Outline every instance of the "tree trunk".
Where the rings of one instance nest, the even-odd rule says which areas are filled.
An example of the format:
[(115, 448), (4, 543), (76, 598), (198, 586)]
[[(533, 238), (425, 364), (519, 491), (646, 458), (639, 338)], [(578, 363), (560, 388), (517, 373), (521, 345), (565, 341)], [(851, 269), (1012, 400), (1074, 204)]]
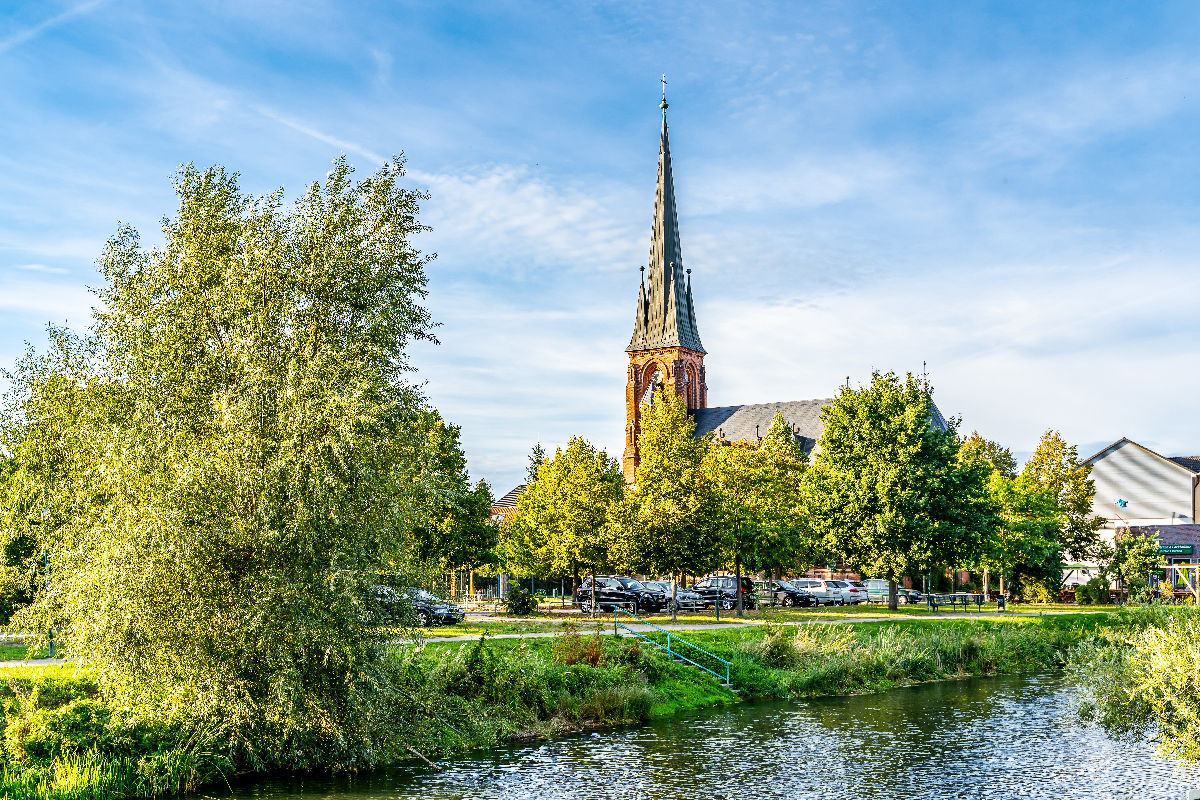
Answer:
[(598, 610), (596, 596), (596, 578), (594, 568), (593, 566), (590, 573), (591, 581), (590, 585), (591, 587), (591, 614), (593, 618), (597, 615)]
[(572, 562), (572, 578), (571, 593), (573, 597), (580, 586), (579, 574), (579, 570), (577, 562)]
[(735, 590), (737, 601), (737, 614), (739, 618), (744, 617), (744, 607), (742, 586), (741, 579), (741, 567), (740, 554), (735, 554), (735, 571), (736, 577)]
[[(677, 609), (678, 611), (677, 601), (678, 581), (672, 580), (671, 614), (672, 622), (677, 621)], [(674, 575), (671, 576), (674, 579)]]
[(989, 571), (985, 568), (982, 574), (982, 583), (984, 599), (987, 600), (990, 596), (990, 588)]
[(888, 580), (889, 595), (888, 606), (889, 610), (896, 611), (898, 608), (898, 597), (897, 582), (893, 575)]
[(470, 569), (469, 575), (468, 596), (473, 599), (474, 591), (474, 570)]

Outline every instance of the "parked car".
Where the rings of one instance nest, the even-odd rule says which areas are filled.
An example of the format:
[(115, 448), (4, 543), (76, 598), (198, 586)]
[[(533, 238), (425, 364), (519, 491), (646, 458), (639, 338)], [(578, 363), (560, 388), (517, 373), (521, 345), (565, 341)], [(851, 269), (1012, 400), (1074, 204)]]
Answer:
[(592, 576), (585, 578), (575, 593), (574, 602), (586, 613), (596, 611), (610, 611), (618, 607), (635, 614), (645, 611), (653, 612), (662, 610), (668, 603), (667, 597), (660, 591), (648, 588), (635, 579), (627, 576), (611, 575), (596, 575), (595, 580), (595, 610), (592, 606)]
[(841, 588), (829, 580), (808, 578), (797, 578), (790, 582), (797, 587), (804, 589), (813, 594), (822, 605), (842, 605), (846, 602), (843, 596)]
[[(868, 579), (862, 583), (867, 589), (869, 602), (886, 604), (889, 600), (889, 589), (887, 580), (879, 579)], [(924, 602), (924, 596), (918, 590), (897, 587), (897, 598), (898, 604), (913, 604)]]
[(380, 616), (384, 621), (412, 624), (422, 627), (428, 627), (434, 625), (453, 625), (462, 621), (464, 617), (463, 609), (454, 603), (442, 599), (423, 589), (407, 588), (399, 590), (383, 585), (375, 585), (373, 589), (374, 598), (378, 604)]
[[(702, 607), (702, 597), (691, 589), (675, 588), (674, 600), (677, 610), (686, 609), (695, 609)], [(665, 596), (667, 609), (672, 601), (672, 581), (643, 581), (643, 586), (661, 591)]]
[(800, 588), (785, 580), (769, 580), (760, 584), (760, 596), (769, 596), (773, 605), (784, 607), (814, 607), (820, 604), (816, 596), (805, 589)]
[[(727, 575), (713, 575), (702, 579), (691, 587), (694, 592), (700, 596), (704, 608), (715, 607), (718, 603), (721, 609), (730, 610), (737, 607), (736, 577)], [(757, 608), (757, 600), (753, 580), (747, 576), (743, 576), (740, 591), (742, 595), (743, 608), (748, 609)]]
[(830, 582), (836, 585), (841, 591), (844, 602), (851, 605), (867, 602), (867, 593), (866, 589), (855, 585), (855, 582), (837, 579)]

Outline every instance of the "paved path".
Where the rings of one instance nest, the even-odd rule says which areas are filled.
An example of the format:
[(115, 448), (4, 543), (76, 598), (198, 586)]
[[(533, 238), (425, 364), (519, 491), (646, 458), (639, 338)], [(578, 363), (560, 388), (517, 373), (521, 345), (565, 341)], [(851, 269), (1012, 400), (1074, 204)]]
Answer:
[[(1043, 612), (950, 612), (927, 616), (906, 615), (886, 616), (815, 616), (810, 619), (786, 621), (778, 624), (791, 625), (820, 624), (851, 624), (867, 622), (892, 622), (918, 620), (1003, 618), (1008, 617), (1033, 617), (1079, 613), (1070, 611)], [(686, 623), (673, 624), (666, 622), (656, 627), (674, 632), (725, 629), (735, 629), (740, 627), (765, 625), (766, 621), (744, 619), (738, 622)], [(489, 639), (548, 638), (565, 635), (567, 630), (516, 633), (488, 634)], [(457, 636), (432, 636), (423, 638), (425, 642), (470, 642), (479, 640), (479, 635), (461, 635)], [(653, 630), (656, 626), (633, 623), (627, 626), (635, 632), (645, 632)], [(615, 634), (610, 618), (598, 632), (604, 635)], [(529, 622), (516, 618), (490, 618), (490, 621)], [(590, 634), (597, 631), (583, 629), (581, 624), (580, 633)]]
[[(957, 612), (939, 613), (935, 616), (919, 616), (911, 615), (850, 617), (846, 616), (815, 616), (810, 619), (788, 621), (780, 623), (786, 625), (822, 624), (851, 624), (867, 622), (893, 622), (911, 620), (966, 619), (1017, 617), (1033, 617), (1079, 613), (1070, 611), (1050, 611), (1046, 612)], [(658, 627), (675, 632), (730, 629), (747, 626), (761, 626), (767, 622), (759, 620), (744, 620), (739, 622), (683, 623), (672, 624), (666, 621)], [(566, 630), (517, 633), (489, 634), (490, 639), (550, 638), (568, 634)], [(53, 665), (66, 663), (64, 659), (0, 660), (0, 669), (13, 667)], [(474, 635), (457, 636), (433, 636), (423, 638), (425, 642), (475, 642), (481, 637)], [(653, 630), (655, 626), (633, 623), (628, 626), (636, 632), (645, 632)], [(489, 617), (488, 621), (527, 622), (530, 620), (517, 618)], [(603, 625), (598, 632), (604, 635), (614, 635), (610, 622)], [(581, 630), (578, 632), (590, 634), (595, 631)]]

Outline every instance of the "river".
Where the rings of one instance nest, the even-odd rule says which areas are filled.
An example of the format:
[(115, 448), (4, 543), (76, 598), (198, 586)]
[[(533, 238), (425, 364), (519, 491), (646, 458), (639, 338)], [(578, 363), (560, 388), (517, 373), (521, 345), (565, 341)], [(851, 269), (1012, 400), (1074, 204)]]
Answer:
[(836, 800), (908, 798), (924, 800), (1004, 800), (1011, 797), (1079, 800), (1135, 797), (1184, 798), (1189, 788), (1200, 787), (1200, 769), (1186, 769), (1154, 755), (1152, 744), (1111, 742), (1094, 726), (1080, 726), (1074, 719), (1071, 688), (1056, 674), (936, 683), (879, 694), (784, 703), (751, 704), (693, 714), (651, 724), (469, 754), (443, 762), (444, 772), (415, 766), (350, 778), (295, 778), (266, 781), (238, 788), (231, 797), (241, 800), (399, 800), (411, 798), (434, 800), (543, 798), (558, 800), (675, 800), (679, 798), (767, 800)]

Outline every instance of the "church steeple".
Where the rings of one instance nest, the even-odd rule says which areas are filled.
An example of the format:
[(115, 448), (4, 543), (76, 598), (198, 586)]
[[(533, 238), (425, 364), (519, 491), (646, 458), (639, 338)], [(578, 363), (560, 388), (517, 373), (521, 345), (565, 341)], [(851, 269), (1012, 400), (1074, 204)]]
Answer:
[(626, 351), (629, 358), (626, 397), (627, 420), (623, 470), (627, 480), (633, 481), (639, 461), (638, 440), (642, 407), (661, 391), (682, 397), (689, 411), (707, 408), (707, 390), (704, 362), (705, 353), (696, 324), (691, 286), (691, 270), (683, 267), (666, 116), (665, 77), (661, 106), (663, 115), (656, 190), (648, 267), (642, 268), (633, 335)]
[(645, 302), (639, 301), (633, 334), (627, 352), (672, 347), (682, 347), (704, 354), (693, 311), (690, 289), (690, 277), (685, 279), (674, 190), (666, 113), (668, 106), (664, 93), (661, 105), (663, 115), (649, 262), (649, 284), (646, 288)]

